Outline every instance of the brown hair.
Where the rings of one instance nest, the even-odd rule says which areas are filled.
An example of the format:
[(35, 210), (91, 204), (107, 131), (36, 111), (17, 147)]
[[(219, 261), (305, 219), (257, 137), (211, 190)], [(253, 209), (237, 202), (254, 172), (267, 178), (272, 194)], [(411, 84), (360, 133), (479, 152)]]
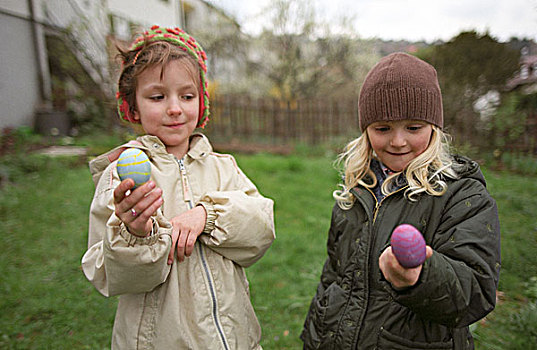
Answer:
[(161, 66), (161, 79), (166, 65), (166, 64), (174, 60), (181, 60), (184, 64), (191, 76), (200, 94), (200, 79), (199, 66), (195, 59), (178, 46), (165, 41), (146, 42), (145, 44), (141, 49), (127, 50), (118, 47), (118, 57), (123, 63), (118, 85), (118, 91), (121, 96), (128, 105), (130, 115), (133, 115), (136, 109), (136, 96), (137, 80), (140, 75), (147, 69), (154, 66)]

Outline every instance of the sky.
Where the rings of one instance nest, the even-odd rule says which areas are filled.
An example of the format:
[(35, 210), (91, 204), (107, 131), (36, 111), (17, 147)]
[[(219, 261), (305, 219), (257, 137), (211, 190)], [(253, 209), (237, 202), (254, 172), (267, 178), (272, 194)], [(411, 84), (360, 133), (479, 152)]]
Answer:
[[(462, 31), (475, 30), (480, 33), (487, 32), (499, 41), (508, 41), (511, 37), (526, 38), (537, 40), (537, 0), (333, 0), (327, 1), (311, 0), (305, 2), (314, 6), (318, 20), (329, 23), (333, 32), (339, 31), (337, 23), (341, 23), (341, 18), (345, 16), (351, 19), (353, 32), (362, 38), (379, 38), (387, 40), (403, 40), (432, 42), (436, 40), (448, 41)], [(269, 27), (268, 16), (262, 12), (274, 0), (209, 0), (214, 4), (236, 19), (246, 33), (257, 35), (265, 27)]]

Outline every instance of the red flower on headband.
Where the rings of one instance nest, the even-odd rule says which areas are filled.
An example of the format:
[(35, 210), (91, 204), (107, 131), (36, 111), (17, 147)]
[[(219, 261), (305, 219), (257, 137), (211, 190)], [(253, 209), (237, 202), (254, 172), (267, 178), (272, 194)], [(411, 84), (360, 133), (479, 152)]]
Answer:
[(174, 28), (166, 28), (166, 30), (170, 33), (177, 35), (181, 34), (180, 33), (177, 29), (178, 28), (172, 29)]
[(120, 111), (128, 118), (130, 114), (129, 107), (128, 103), (123, 99), (122, 98), (122, 102), (119, 108), (120, 108)]

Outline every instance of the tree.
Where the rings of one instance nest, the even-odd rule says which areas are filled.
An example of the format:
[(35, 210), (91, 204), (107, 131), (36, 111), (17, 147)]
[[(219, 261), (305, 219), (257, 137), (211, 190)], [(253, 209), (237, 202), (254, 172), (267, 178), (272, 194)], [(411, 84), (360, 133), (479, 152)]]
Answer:
[[(432, 64), (437, 70), (443, 95), (444, 109), (444, 119), (450, 133), (454, 135), (458, 140), (470, 140), (477, 141), (476, 136), (486, 128), (478, 128), (483, 125), (478, 115), (473, 109), (473, 103), (481, 96), (491, 90), (502, 91), (507, 80), (518, 69), (519, 52), (510, 48), (509, 44), (499, 42), (487, 33), (481, 35), (473, 31), (461, 33), (450, 41), (444, 44), (431, 47), (418, 52), (418, 56)], [(482, 146), (482, 144), (473, 143), (478, 146)]]
[(272, 96), (289, 100), (295, 100), (300, 98), (327, 97), (354, 97), (358, 95), (359, 85), (368, 70), (379, 57), (374, 52), (373, 42), (360, 40), (342, 20), (341, 26), (346, 26), (346, 34), (335, 35), (331, 33), (329, 25), (321, 23), (317, 18), (315, 10), (311, 2), (303, 0), (273, 0), (268, 10), (272, 20), (272, 28), (264, 30), (259, 40), (259, 48), (266, 51), (254, 69), (266, 76), (271, 85), (270, 92)]
[(264, 72), (273, 85), (272, 94), (278, 97), (290, 100), (296, 99), (300, 94), (299, 86), (304, 74), (307, 60), (303, 53), (309, 37), (313, 31), (315, 20), (315, 10), (304, 0), (273, 0), (268, 10), (273, 26), (271, 31), (265, 29), (261, 37), (270, 55), (265, 57)]

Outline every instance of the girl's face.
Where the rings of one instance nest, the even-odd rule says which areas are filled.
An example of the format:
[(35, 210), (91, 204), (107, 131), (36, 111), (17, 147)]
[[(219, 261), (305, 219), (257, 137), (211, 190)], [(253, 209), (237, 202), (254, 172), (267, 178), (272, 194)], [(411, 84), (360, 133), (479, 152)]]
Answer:
[(399, 121), (382, 121), (373, 123), (367, 127), (367, 132), (371, 146), (382, 163), (392, 170), (397, 172), (405, 169), (409, 162), (425, 151), (428, 147), (432, 132), (432, 127), (429, 123), (418, 120), (401, 120)]
[(183, 60), (172, 60), (163, 67), (156, 65), (147, 69), (140, 74), (137, 80), (136, 95), (136, 110), (133, 118), (140, 121), (144, 131), (148, 134), (156, 136), (164, 143), (168, 152), (180, 158), (188, 151), (190, 136), (196, 127), (199, 115), (199, 93), (191, 71)]

